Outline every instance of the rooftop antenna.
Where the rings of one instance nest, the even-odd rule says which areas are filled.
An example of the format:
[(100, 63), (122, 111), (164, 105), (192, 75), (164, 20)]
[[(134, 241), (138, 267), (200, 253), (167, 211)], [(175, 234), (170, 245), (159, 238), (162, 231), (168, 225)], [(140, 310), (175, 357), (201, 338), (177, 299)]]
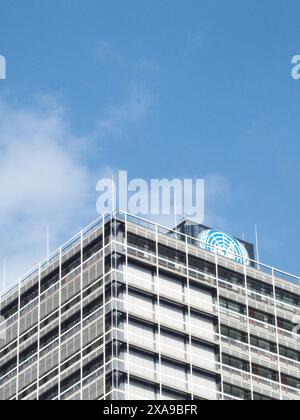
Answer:
[(259, 262), (260, 264), (259, 248), (259, 243), (258, 232), (258, 228), (256, 224), (255, 225), (255, 233), (256, 249), (256, 259), (258, 263), (258, 269), (260, 266)]
[[(3, 263), (3, 276), (2, 283), (0, 289), (0, 297), (2, 297), (4, 295), (6, 282), (6, 261), (4, 258)], [(0, 302), (0, 311), (1, 309), (1, 300)]]
[(177, 201), (176, 192), (174, 189), (174, 224), (175, 222), (174, 227), (175, 233), (177, 229)]
[(114, 214), (116, 210), (115, 195), (115, 187), (114, 176), (112, 173), (112, 211)]
[(50, 253), (50, 229), (48, 224), (47, 226), (46, 241), (47, 258), (48, 259), (49, 259)]
[(242, 239), (245, 243), (245, 233), (243, 231), (242, 235)]
[(2, 289), (3, 293), (5, 291), (6, 281), (6, 259), (4, 259), (3, 262), (3, 278)]

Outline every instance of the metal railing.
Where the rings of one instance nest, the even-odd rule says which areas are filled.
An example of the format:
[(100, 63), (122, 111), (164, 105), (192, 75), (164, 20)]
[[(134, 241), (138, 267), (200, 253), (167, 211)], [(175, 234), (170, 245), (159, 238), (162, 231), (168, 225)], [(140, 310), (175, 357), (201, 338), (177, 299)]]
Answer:
[[(151, 230), (153, 233), (158, 232), (158, 234), (171, 238), (170, 234), (172, 231), (175, 235), (175, 239), (185, 240), (186, 238), (190, 240), (203, 251), (208, 244), (198, 239), (177, 231), (175, 227), (173, 231), (168, 228), (157, 223), (152, 222), (141, 217), (122, 211), (115, 211), (117, 212), (106, 214), (98, 218), (69, 240), (58, 249), (53, 252), (39, 264), (35, 266), (24, 275), (19, 278), (15, 283), (2, 293), (1, 301), (3, 301), (17, 290), (36, 276), (40, 265), (45, 269), (55, 263), (59, 259), (60, 249), (63, 256), (76, 246), (80, 244), (81, 236), (85, 239), (101, 226), (104, 217), (105, 224), (114, 219), (124, 222), (126, 217), (128, 223), (132, 223), (147, 230)], [(270, 276), (274, 275), (278, 279), (300, 286), (300, 277), (249, 258), (245, 258), (245, 262), (249, 268)], [(228, 252), (229, 257), (227, 261), (240, 267), (243, 265), (234, 261), (235, 257), (241, 257), (233, 252)], [(204, 251), (208, 253), (213, 254), (219, 250), (212, 245), (208, 245), (215, 252)], [(226, 257), (223, 258), (226, 261)]]

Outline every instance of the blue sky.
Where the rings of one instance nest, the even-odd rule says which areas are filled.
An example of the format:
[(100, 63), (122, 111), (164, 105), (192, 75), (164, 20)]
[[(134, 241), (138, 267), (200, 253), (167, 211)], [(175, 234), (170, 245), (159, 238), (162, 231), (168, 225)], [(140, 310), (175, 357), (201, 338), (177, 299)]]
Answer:
[(249, 242), (254, 240), (254, 223), (259, 225), (262, 260), (299, 275), (299, 187), (300, 82), (291, 78), (291, 58), (300, 52), (299, 0), (265, 0), (185, 0), (127, 0), (1, 0), (0, 53), (7, 59), (7, 80), (0, 82), (0, 184), (2, 198), (0, 206), (0, 259), (7, 258), (8, 282), (45, 255), (45, 233), (47, 223), (51, 228), (51, 246), (57, 246), (96, 216), (96, 180), (107, 172), (128, 169), (130, 177), (154, 178), (195, 177), (207, 179), (206, 222), (238, 236), (244, 232)]

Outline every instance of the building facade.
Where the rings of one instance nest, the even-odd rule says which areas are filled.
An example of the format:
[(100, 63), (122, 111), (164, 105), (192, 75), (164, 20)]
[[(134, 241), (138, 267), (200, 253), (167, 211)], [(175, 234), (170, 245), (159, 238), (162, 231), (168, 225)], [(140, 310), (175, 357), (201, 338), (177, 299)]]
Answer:
[(5, 319), (2, 325), (6, 339), (0, 339), (0, 400), (184, 400), (300, 400), (300, 350), (298, 330), (296, 324), (300, 303), (300, 282), (298, 278), (249, 259), (246, 253), (238, 254), (213, 243), (203, 243), (201, 239), (189, 236), (188, 221), (172, 232), (156, 224), (122, 212), (104, 216), (88, 227), (23, 278), (1, 297), (1, 314)]

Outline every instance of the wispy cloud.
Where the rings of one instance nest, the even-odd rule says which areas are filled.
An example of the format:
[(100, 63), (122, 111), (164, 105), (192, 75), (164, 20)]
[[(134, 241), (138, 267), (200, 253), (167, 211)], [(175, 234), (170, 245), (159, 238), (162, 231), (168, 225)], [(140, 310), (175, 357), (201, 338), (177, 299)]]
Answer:
[(96, 56), (99, 61), (103, 63), (112, 62), (114, 62), (120, 64), (128, 64), (128, 61), (122, 53), (113, 48), (111, 44), (105, 41), (101, 41), (98, 46), (96, 50)]
[(159, 66), (156, 60), (152, 58), (147, 57), (137, 58), (130, 58), (123, 52), (113, 46), (113, 45), (106, 41), (101, 41), (96, 49), (96, 57), (102, 65), (111, 63), (125, 67), (129, 70), (134, 72), (141, 71), (150, 71), (155, 72), (159, 70)]
[(66, 113), (59, 99), (50, 95), (39, 97), (33, 106), (13, 106), (10, 101), (0, 100), (0, 265), (5, 258), (7, 262), (7, 283), (9, 283), (46, 256), (46, 228), (50, 224), (52, 246), (58, 246), (96, 215), (95, 179), (109, 171), (109, 159), (102, 162), (96, 173), (87, 165), (94, 152), (94, 136), (103, 141), (108, 137), (126, 137), (126, 133), (133, 125), (140, 124), (147, 115), (153, 102), (153, 94), (146, 88), (133, 83), (127, 100), (120, 104), (107, 106), (96, 123), (96, 133), (91, 132), (83, 137), (76, 136), (69, 125)]
[[(7, 279), (9, 283), (25, 272), (34, 264), (46, 255), (46, 228), (49, 224), (51, 229), (52, 246), (57, 246), (78, 230), (96, 214), (95, 202), (95, 178), (109, 176), (117, 170), (112, 168), (109, 160), (101, 162), (100, 172), (94, 173), (86, 164), (93, 153), (93, 135), (78, 137), (73, 132), (67, 121), (66, 113), (60, 101), (50, 95), (39, 98), (35, 105), (30, 107), (15, 107), (9, 101), (0, 100), (0, 262), (5, 258), (7, 262)], [(142, 123), (149, 113), (154, 102), (154, 95), (149, 89), (137, 84), (132, 84), (127, 100), (117, 104), (107, 106), (96, 123), (96, 137), (102, 141), (108, 138), (124, 139), (131, 128)], [(230, 194), (230, 187), (226, 179), (219, 175), (206, 176), (206, 224), (224, 222), (217, 217), (220, 202), (224, 203)], [(156, 219), (163, 224), (174, 225), (174, 216)], [(217, 209), (213, 214), (212, 208)]]
[(96, 123), (96, 135), (101, 138), (112, 137), (119, 137), (123, 134), (125, 130), (129, 128), (133, 125), (139, 124), (147, 115), (154, 101), (154, 95), (149, 89), (135, 83), (131, 86), (128, 99), (124, 102), (119, 104), (110, 105), (106, 107), (101, 116)]
[(1, 194), (0, 207), (0, 237), (1, 251), (0, 258), (7, 258), (8, 280), (9, 282), (46, 254), (46, 225), (51, 225), (51, 234), (58, 241), (63, 240), (77, 224), (74, 219), (75, 212), (80, 226), (80, 214), (84, 218), (88, 208), (90, 180), (89, 170), (81, 164), (80, 160), (82, 140), (73, 135), (65, 123), (62, 107), (48, 107), (39, 103), (36, 107), (28, 108), (18, 108), (10, 106), (7, 102), (1, 101), (0, 106), (0, 190)]
[(155, 72), (159, 70), (159, 67), (158, 62), (152, 59), (143, 59), (136, 62), (136, 68), (142, 71), (150, 71)]
[(206, 41), (207, 37), (208, 29), (207, 25), (203, 24), (199, 24), (196, 28), (194, 28), (187, 33), (186, 40), (187, 50), (190, 52), (196, 51), (204, 45)]

